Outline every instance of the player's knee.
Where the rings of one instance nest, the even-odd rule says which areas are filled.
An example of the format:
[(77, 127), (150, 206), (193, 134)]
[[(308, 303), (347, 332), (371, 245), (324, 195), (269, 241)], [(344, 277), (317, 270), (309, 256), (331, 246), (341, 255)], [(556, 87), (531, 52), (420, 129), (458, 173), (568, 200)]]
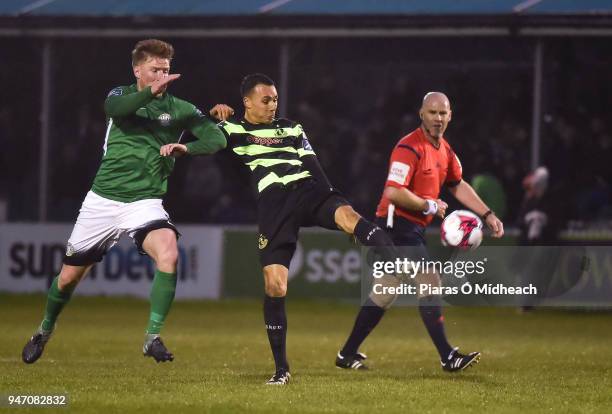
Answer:
[(345, 205), (338, 208), (335, 213), (335, 221), (338, 227), (345, 232), (351, 234), (353, 233), (356, 226), (361, 217), (350, 205)]
[(68, 266), (64, 265), (59, 275), (58, 280), (58, 288), (61, 290), (74, 288), (79, 282), (82, 278), (87, 270), (87, 267), (79, 266)]
[(370, 295), (370, 300), (375, 304), (381, 308), (386, 310), (390, 308), (397, 298), (398, 294), (376, 294), (372, 292)]
[(178, 250), (176, 246), (169, 244), (160, 249), (157, 255), (156, 260), (157, 267), (161, 269), (164, 268), (176, 268), (178, 261)]
[(400, 281), (394, 276), (388, 275), (384, 275), (373, 288), (372, 292), (370, 294), (370, 300), (378, 306), (386, 310), (390, 308), (395, 301), (398, 295), (394, 292), (400, 285)]
[(441, 286), (441, 281), (439, 275), (436, 273), (430, 273), (428, 274), (424, 274), (418, 275), (415, 279), (417, 286), (417, 297), (420, 299), (431, 295), (435, 290)]
[(272, 282), (267, 284), (266, 289), (266, 295), (272, 297), (282, 297), (286, 296), (287, 292), (287, 284), (280, 281), (274, 281)]
[(265, 290), (266, 295), (272, 297), (282, 297), (286, 296), (287, 292), (287, 272), (278, 268), (277, 266), (272, 266), (264, 268), (264, 272)]

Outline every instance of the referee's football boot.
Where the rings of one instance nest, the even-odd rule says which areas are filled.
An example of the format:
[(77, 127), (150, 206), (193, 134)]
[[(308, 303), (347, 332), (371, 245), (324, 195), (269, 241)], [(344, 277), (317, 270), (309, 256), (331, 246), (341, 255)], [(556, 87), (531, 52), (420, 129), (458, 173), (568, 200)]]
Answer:
[(458, 352), (458, 348), (454, 348), (451, 352), (446, 361), (441, 360), (442, 369), (449, 372), (456, 372), (464, 370), (469, 367), (479, 362), (481, 354), (480, 352), (473, 352), (466, 355), (462, 354)]
[(150, 357), (154, 358), (156, 362), (160, 362), (173, 361), (174, 357), (172, 353), (170, 353), (162, 341), (159, 335), (153, 334), (147, 334), (145, 337), (145, 342), (143, 348), (143, 353), (145, 357)]
[(276, 372), (266, 383), (266, 385), (285, 385), (289, 383), (291, 378), (291, 375), (289, 371), (285, 369), (280, 369), (276, 371)]
[(22, 359), (24, 363), (31, 364), (35, 362), (39, 359), (43, 352), (46, 344), (49, 340), (53, 331), (45, 331), (39, 328), (35, 334), (29, 340), (24, 347), (22, 351)]
[(338, 352), (335, 363), (336, 367), (344, 369), (367, 370), (368, 368), (363, 362), (367, 357), (364, 353), (358, 352), (352, 356), (344, 356), (339, 352)]

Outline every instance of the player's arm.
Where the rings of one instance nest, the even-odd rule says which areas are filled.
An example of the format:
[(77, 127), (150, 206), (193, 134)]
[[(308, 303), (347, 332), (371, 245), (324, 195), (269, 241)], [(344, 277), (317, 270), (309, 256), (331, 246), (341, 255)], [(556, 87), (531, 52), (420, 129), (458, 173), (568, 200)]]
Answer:
[(406, 188), (413, 178), (418, 162), (418, 156), (414, 150), (405, 146), (397, 146), (392, 152), (389, 171), (384, 191), (384, 196), (389, 199), (392, 204), (404, 210), (420, 212), (426, 215), (435, 215), (443, 219), (448, 205), (440, 199), (434, 200), (425, 199)]
[(186, 110), (188, 114), (185, 120), (185, 127), (196, 137), (195, 141), (185, 144), (176, 143), (164, 145), (160, 149), (160, 155), (165, 156), (178, 156), (186, 154), (197, 155), (211, 154), (223, 149), (227, 146), (227, 141), (226, 137), (220, 128), (193, 105), (187, 103), (187, 109)]
[(504, 233), (503, 223), (501, 222), (478, 195), (470, 184), (462, 179), (455, 185), (448, 188), (449, 192), (460, 202), (466, 207), (485, 219), (487, 225), (493, 233), (493, 237), (502, 237)]
[(223, 149), (227, 147), (227, 139), (223, 133), (216, 124), (207, 118), (202, 117), (193, 128), (189, 129), (198, 140), (186, 144), (187, 149), (187, 153), (194, 155), (211, 154)]
[(126, 116), (135, 113), (141, 107), (146, 105), (154, 98), (165, 91), (169, 83), (179, 78), (180, 74), (173, 74), (160, 79), (156, 81), (151, 85), (139, 91), (130, 93), (125, 93), (125, 88), (121, 87), (114, 88), (108, 95), (105, 101), (104, 107), (106, 115), (108, 118)]
[[(296, 143), (297, 145), (298, 155), (303, 164), (305, 170), (311, 173), (314, 178), (320, 183), (324, 184), (330, 191), (334, 189), (320, 164), (316, 155), (305, 133), (302, 131)], [(302, 128), (299, 124), (298, 127)]]
[(149, 103), (154, 97), (151, 91), (151, 87), (144, 88), (140, 91), (131, 93), (126, 93), (123, 87), (117, 87), (110, 92), (105, 101), (104, 106), (106, 116), (110, 118), (125, 116), (135, 113), (139, 108)]
[(462, 179), (462, 166), (456, 154), (452, 151), (452, 156), (449, 158), (448, 175), (445, 183), (450, 193), (460, 202), (466, 207), (483, 218), (489, 228), (493, 233), (493, 237), (502, 237), (504, 233), (503, 224), (482, 200), (475, 191), (470, 184)]

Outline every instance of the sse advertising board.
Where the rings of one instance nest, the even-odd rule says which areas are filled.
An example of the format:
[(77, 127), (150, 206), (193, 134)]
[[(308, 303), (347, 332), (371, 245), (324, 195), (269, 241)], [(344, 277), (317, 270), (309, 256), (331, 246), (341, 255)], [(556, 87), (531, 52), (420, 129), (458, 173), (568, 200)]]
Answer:
[[(30, 224), (13, 223), (0, 225), (0, 291), (28, 293), (45, 292), (51, 281), (60, 271), (66, 243), (72, 229), (72, 224)], [(178, 280), (176, 298), (219, 298), (221, 289), (220, 274), (222, 255), (222, 229), (209, 226), (179, 226), (182, 236), (179, 240), (179, 267), (177, 273)], [(139, 255), (130, 237), (124, 236), (106, 255), (102, 262), (94, 266), (88, 275), (79, 285), (76, 292), (85, 295), (124, 295), (148, 298), (151, 283), (154, 273), (154, 263), (146, 256)]]

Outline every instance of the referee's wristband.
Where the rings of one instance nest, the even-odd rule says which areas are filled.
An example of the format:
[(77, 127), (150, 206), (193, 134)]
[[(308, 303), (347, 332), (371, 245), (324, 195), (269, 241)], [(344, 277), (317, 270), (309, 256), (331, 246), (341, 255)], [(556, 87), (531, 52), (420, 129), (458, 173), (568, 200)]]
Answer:
[(487, 221), (485, 220), (487, 219), (489, 215), (494, 214), (494, 212), (493, 211), (489, 209), (489, 210), (482, 215), (481, 218), (483, 221)]
[(435, 201), (427, 199), (426, 198), (427, 208), (427, 209), (422, 212), (425, 215), (434, 215), (437, 213), (438, 209), (438, 205)]

